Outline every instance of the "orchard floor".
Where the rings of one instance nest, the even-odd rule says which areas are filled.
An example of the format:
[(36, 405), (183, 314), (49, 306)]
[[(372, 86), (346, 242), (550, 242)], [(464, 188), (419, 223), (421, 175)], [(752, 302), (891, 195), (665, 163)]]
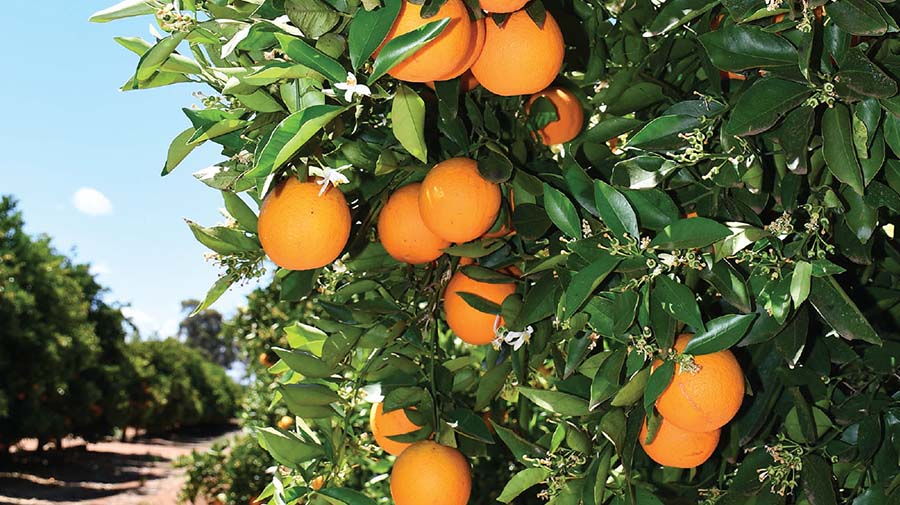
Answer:
[(218, 427), (174, 433), (159, 437), (136, 437), (130, 442), (111, 441), (86, 444), (80, 439), (65, 440), (61, 451), (50, 451), (40, 454), (33, 452), (37, 445), (36, 440), (25, 440), (20, 445), (21, 450), (9, 455), (8, 461), (0, 460), (0, 505), (151, 505), (163, 505), (176, 504), (178, 493), (184, 478), (184, 469), (175, 469), (173, 463), (178, 457), (189, 454), (194, 450), (204, 450), (218, 439), (234, 435), (239, 429), (235, 424)]

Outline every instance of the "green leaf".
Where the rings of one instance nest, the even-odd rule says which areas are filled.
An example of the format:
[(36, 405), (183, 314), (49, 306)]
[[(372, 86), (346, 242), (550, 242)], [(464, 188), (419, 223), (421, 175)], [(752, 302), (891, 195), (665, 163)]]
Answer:
[(703, 330), (705, 328), (695, 296), (692, 290), (684, 284), (675, 281), (665, 275), (661, 275), (656, 278), (652, 293), (654, 300), (661, 304), (664, 310), (677, 319), (699, 330)]
[(333, 372), (327, 364), (315, 355), (309, 352), (298, 350), (289, 350), (277, 347), (271, 348), (285, 363), (291, 370), (310, 378), (322, 378), (329, 377)]
[(705, 247), (731, 235), (731, 229), (711, 219), (700, 217), (678, 220), (666, 227), (651, 241), (651, 246), (667, 250)]
[(581, 220), (575, 207), (565, 194), (544, 182), (543, 186), (544, 206), (548, 215), (553, 223), (564, 233), (569, 236), (578, 239), (582, 238)]
[(607, 253), (603, 252), (596, 260), (574, 274), (565, 292), (563, 307), (567, 318), (571, 318), (575, 314), (594, 291), (621, 261), (621, 257), (613, 256)]
[(253, 179), (266, 177), (289, 160), (299, 151), (302, 146), (331, 121), (347, 109), (346, 108), (332, 105), (316, 105), (304, 109), (289, 116), (279, 123), (257, 158), (255, 168), (245, 176)]
[(311, 352), (317, 356), (321, 357), (324, 344), (328, 336), (325, 332), (315, 327), (297, 321), (291, 325), (284, 328), (284, 332), (290, 346), (293, 349)]
[(566, 393), (555, 391), (525, 387), (520, 387), (519, 392), (538, 406), (550, 412), (565, 416), (584, 416), (589, 414), (588, 401), (582, 398)]
[(275, 460), (284, 465), (298, 470), (302, 464), (313, 459), (324, 456), (324, 452), (321, 446), (303, 442), (296, 434), (268, 427), (256, 429), (256, 433), (261, 446), (269, 452)]
[(187, 220), (187, 223), (197, 241), (212, 250), (222, 255), (231, 255), (245, 252), (256, 251), (262, 248), (256, 239), (247, 236), (243, 231), (219, 226), (208, 228), (203, 227), (192, 221)]
[(258, 217), (242, 199), (237, 194), (222, 190), (222, 194), (227, 212), (231, 215), (244, 230), (251, 233), (257, 233)]
[(840, 71), (835, 75), (834, 80), (839, 86), (844, 86), (857, 93), (867, 96), (878, 98), (886, 98), (896, 95), (898, 88), (896, 82), (868, 59), (863, 51), (856, 46), (848, 50), (840, 64)]
[(416, 158), (425, 163), (427, 162), (427, 147), (424, 136), (425, 106), (424, 101), (410, 87), (400, 84), (392, 102), (392, 109), (391, 116), (393, 133), (405, 149)]
[(402, 5), (402, 0), (387, 0), (383, 7), (368, 11), (361, 9), (355, 14), (349, 28), (348, 42), (352, 69), (356, 71), (369, 58), (385, 39), (396, 19)]
[(340, 14), (322, 1), (318, 0), (285, 0), (284, 5), (285, 12), (293, 25), (300, 29), (309, 38), (317, 39), (328, 32), (337, 25), (341, 18)]
[(614, 351), (599, 365), (591, 383), (590, 400), (589, 407), (591, 410), (595, 409), (604, 402), (615, 395), (619, 388), (619, 382), (622, 368), (626, 360), (627, 350), (623, 347)]
[(632, 405), (639, 400), (642, 396), (649, 378), (651, 370), (648, 366), (636, 374), (619, 390), (611, 400), (610, 405), (614, 407), (624, 407)]
[(740, 95), (724, 128), (725, 132), (731, 135), (738, 136), (753, 135), (768, 130), (784, 115), (803, 102), (812, 92), (806, 85), (777, 78), (766, 78), (755, 81), (749, 89)]
[(743, 25), (727, 25), (717, 30), (702, 34), (699, 39), (713, 63), (719, 69), (736, 72), (756, 68), (767, 68), (785, 66), (796, 66), (799, 58), (798, 52), (787, 39), (765, 31), (755, 26)]
[(680, 148), (685, 145), (686, 141), (678, 135), (691, 131), (700, 125), (700, 121), (697, 117), (688, 115), (664, 115), (653, 120), (628, 139), (627, 146), (650, 151), (662, 151)]
[(161, 174), (163, 177), (171, 172), (200, 144), (187, 142), (192, 138), (195, 133), (195, 128), (192, 127), (182, 132), (172, 141), (168, 150), (167, 158)]
[(481, 282), (496, 284), (508, 284), (513, 283), (517, 280), (515, 278), (495, 270), (475, 265), (466, 265), (460, 269), (462, 273), (474, 280)]
[(347, 71), (340, 63), (311, 46), (301, 39), (290, 35), (278, 33), (275, 36), (284, 52), (294, 61), (318, 72), (334, 83), (341, 83), (346, 81), (347, 77)]
[(809, 139), (812, 134), (815, 116), (813, 107), (801, 106), (787, 114), (779, 127), (771, 132), (776, 139), (783, 151), (787, 168), (794, 173), (801, 174), (808, 172), (808, 163)]
[(493, 400), (500, 392), (505, 384), (512, 367), (510, 361), (506, 361), (492, 368), (478, 381), (478, 385), (476, 391), (476, 400), (474, 410), (480, 411), (488, 407)]
[(810, 291), (810, 287), (812, 268), (811, 264), (805, 261), (799, 261), (795, 266), (792, 275), (790, 291), (793, 302), (795, 307), (799, 307), (806, 299)]
[(402, 35), (396, 37), (387, 42), (378, 54), (374, 63), (372, 72), (367, 81), (370, 86), (395, 66), (414, 54), (420, 49), (440, 35), (450, 21), (450, 18), (443, 18), (428, 23)]
[(330, 404), (340, 400), (339, 396), (326, 386), (315, 384), (286, 384), (278, 387), (286, 406), (291, 413), (306, 419), (312, 419), (327, 418), (337, 414)]
[(544, 482), (550, 475), (550, 471), (542, 468), (527, 468), (515, 474), (506, 484), (497, 500), (504, 503), (509, 503), (523, 492), (531, 487)]
[(179, 32), (162, 39), (143, 55), (139, 61), (133, 85), (134, 89), (138, 88), (140, 83), (148, 80), (154, 75), (173, 53), (181, 42), (186, 38), (186, 33)]
[(833, 277), (812, 277), (809, 301), (826, 322), (840, 335), (847, 340), (859, 340), (877, 345), (882, 345), (882, 341), (863, 314), (856, 305)]
[(651, 372), (644, 394), (644, 409), (649, 412), (658, 398), (669, 385), (674, 375), (675, 365), (674, 361), (665, 361)]
[(334, 488), (330, 487), (319, 490), (318, 493), (338, 500), (343, 504), (350, 505), (377, 505), (377, 503), (374, 499), (370, 498), (355, 490), (347, 488)]
[(828, 16), (835, 24), (845, 32), (855, 35), (872, 36), (884, 35), (887, 31), (888, 25), (875, 6), (868, 0), (840, 0), (828, 4), (827, 10)]
[(823, 152), (826, 164), (830, 172), (839, 180), (847, 184), (861, 196), (864, 192), (864, 188), (861, 169), (852, 140), (852, 126), (848, 108), (844, 105), (839, 103), (832, 107), (825, 110), (822, 120)]
[(647, 30), (643, 35), (645, 37), (651, 37), (664, 34), (698, 17), (717, 5), (718, 2), (707, 0), (673, 0), (663, 4), (663, 8), (658, 12)]
[(501, 315), (501, 306), (474, 293), (462, 292), (456, 293), (469, 305), (480, 312), (492, 315)]
[(493, 444), (494, 440), (483, 418), (477, 415), (471, 410), (462, 408), (458, 408), (445, 413), (445, 418), (455, 431), (463, 435), (483, 443)]
[(594, 181), (594, 193), (596, 208), (604, 222), (617, 236), (622, 237), (627, 233), (634, 239), (639, 238), (639, 232), (636, 214), (626, 198), (621, 193), (611, 186), (598, 179)]
[(148, 0), (124, 0), (106, 9), (94, 13), (89, 19), (90, 22), (100, 23), (104, 23), (124, 18), (154, 14), (158, 9)]
[(741, 315), (727, 315), (716, 318), (708, 322), (706, 330), (696, 334), (688, 343), (683, 352), (684, 354), (699, 355), (715, 353), (729, 348), (736, 344), (747, 332), (758, 314), (753, 313)]
[(821, 456), (815, 453), (807, 453), (802, 458), (802, 463), (801, 480), (803, 492), (808, 501), (812, 505), (837, 505), (837, 500), (834, 488), (834, 481), (832, 466)]
[(492, 424), (498, 436), (510, 450), (517, 460), (522, 463), (527, 463), (527, 458), (531, 459), (545, 456), (545, 450), (539, 446), (531, 442), (524, 439), (508, 428), (491, 421)]
[(512, 218), (514, 229), (524, 238), (528, 240), (534, 240), (544, 235), (553, 223), (549, 219), (546, 211), (536, 204), (524, 204), (516, 205)]
[(232, 284), (238, 280), (234, 276), (226, 274), (222, 276), (211, 286), (203, 300), (194, 310), (189, 316), (193, 316), (210, 307), (216, 301), (230, 288)]

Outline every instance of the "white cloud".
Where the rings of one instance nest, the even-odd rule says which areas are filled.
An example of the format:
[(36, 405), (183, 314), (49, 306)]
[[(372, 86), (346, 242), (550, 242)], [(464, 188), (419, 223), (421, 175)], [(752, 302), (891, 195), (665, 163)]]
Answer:
[(104, 262), (97, 262), (91, 264), (90, 271), (94, 276), (103, 276), (108, 275), (111, 271), (109, 265)]
[(73, 203), (76, 209), (84, 214), (96, 216), (110, 214), (113, 210), (111, 201), (101, 192), (93, 188), (84, 187), (77, 190), (73, 196)]
[(163, 320), (154, 316), (143, 310), (131, 306), (122, 308), (123, 315), (131, 321), (137, 327), (140, 332), (141, 337), (145, 339), (155, 335), (161, 338), (176, 336), (180, 324), (180, 320), (171, 318)]

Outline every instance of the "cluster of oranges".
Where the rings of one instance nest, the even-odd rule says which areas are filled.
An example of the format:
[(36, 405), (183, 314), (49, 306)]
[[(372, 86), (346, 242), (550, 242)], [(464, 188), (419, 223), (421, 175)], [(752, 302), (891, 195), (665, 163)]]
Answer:
[(391, 475), (390, 485), (392, 497), (396, 505), (420, 505), (424, 504), (461, 505), (467, 504), (471, 490), (471, 473), (469, 465), (465, 458), (457, 449), (441, 445), (429, 440), (412, 443), (398, 442), (387, 437), (411, 433), (419, 429), (408, 417), (403, 409), (396, 410), (384, 413), (382, 403), (375, 403), (372, 408), (370, 416), (370, 428), (377, 444), (387, 452), (397, 457)]
[(424, 83), (433, 88), (434, 82), (448, 80), (460, 77), (462, 90), (468, 91), (480, 85), (493, 93), (503, 96), (532, 95), (528, 102), (529, 106), (541, 96), (548, 98), (557, 110), (559, 119), (540, 131), (541, 139), (547, 145), (563, 143), (573, 139), (580, 133), (584, 119), (582, 107), (575, 95), (562, 88), (548, 88), (562, 68), (565, 46), (560, 26), (549, 12), (540, 27), (523, 8), (528, 0), (481, 0), (481, 8), (488, 14), (499, 14), (505, 19), (497, 22), (487, 18), (472, 19), (462, 0), (447, 0), (432, 18), (423, 19), (421, 14), (422, 7), (405, 1), (385, 42), (416, 29), (434, 19), (448, 18), (450, 21), (442, 33), (410, 57), (391, 69), (389, 74), (401, 81)]
[[(639, 436), (639, 442), (648, 456), (658, 463), (666, 466), (680, 468), (692, 468), (700, 465), (710, 457), (718, 444), (721, 428), (736, 415), (742, 403), (744, 394), (744, 378), (739, 363), (730, 351), (725, 350), (693, 357), (694, 367), (690, 370), (682, 370), (679, 364), (669, 385), (657, 399), (656, 407), (662, 419), (652, 443), (646, 443), (648, 432), (646, 419)], [(676, 339), (675, 348), (679, 353), (683, 352), (692, 335), (683, 334)], [(656, 361), (653, 366), (654, 371), (662, 362)]]

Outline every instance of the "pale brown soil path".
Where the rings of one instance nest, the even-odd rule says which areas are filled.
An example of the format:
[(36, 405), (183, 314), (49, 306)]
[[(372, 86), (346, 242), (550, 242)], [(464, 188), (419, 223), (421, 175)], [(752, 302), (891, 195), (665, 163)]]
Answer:
[(11, 455), (8, 461), (0, 463), (0, 505), (169, 505), (178, 503), (177, 497), (184, 478), (184, 470), (173, 468), (174, 460), (195, 450), (206, 450), (215, 440), (235, 434), (239, 428), (231, 425), (199, 432), (174, 434), (161, 437), (141, 437), (126, 443), (114, 441), (86, 444), (78, 439), (64, 441), (64, 450), (38, 454), (31, 451), (37, 446), (36, 441), (24, 441), (21, 445), (24, 450)]

